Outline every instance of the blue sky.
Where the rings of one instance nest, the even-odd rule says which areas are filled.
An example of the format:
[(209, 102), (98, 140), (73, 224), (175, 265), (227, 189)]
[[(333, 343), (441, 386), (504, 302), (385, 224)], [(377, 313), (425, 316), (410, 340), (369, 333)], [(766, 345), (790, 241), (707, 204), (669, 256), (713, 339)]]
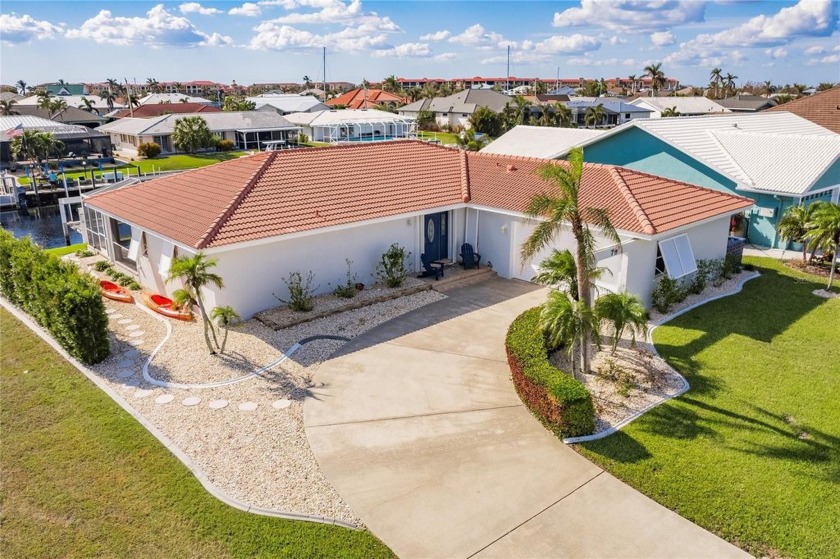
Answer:
[(507, 46), (511, 46), (511, 75), (561, 77), (613, 77), (640, 74), (647, 63), (662, 62), (665, 73), (686, 83), (706, 84), (713, 66), (740, 77), (736, 82), (772, 80), (774, 84), (840, 82), (840, 35), (836, 0), (761, 1), (749, 0), (656, 0), (482, 1), (257, 0), (250, 2), (18, 1), (4, 1), (0, 7), (0, 81), (9, 85), (21, 78), (31, 84), (49, 81), (102, 81), (107, 77), (143, 81), (150, 76), (160, 81), (210, 80), (241, 83), (299, 81), (305, 75), (322, 80), (321, 47), (327, 46), (327, 79), (331, 81), (377, 81), (390, 74), (405, 77), (505, 76)]

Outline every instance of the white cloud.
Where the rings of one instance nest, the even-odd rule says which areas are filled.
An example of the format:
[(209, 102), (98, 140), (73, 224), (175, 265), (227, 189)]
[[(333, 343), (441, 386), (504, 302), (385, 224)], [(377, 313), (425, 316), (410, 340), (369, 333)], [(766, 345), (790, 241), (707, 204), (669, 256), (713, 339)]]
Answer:
[[(305, 13), (295, 12), (275, 19), (278, 23), (297, 24), (349, 23), (364, 15), (362, 9), (361, 0), (352, 0), (348, 5), (340, 0), (297, 0), (288, 7), (284, 6), (287, 10), (299, 7), (315, 8), (319, 11)], [(377, 17), (375, 13), (370, 14)]]
[(609, 38), (609, 44), (614, 46), (620, 44), (626, 44), (627, 40), (617, 35), (615, 35)]
[(209, 35), (199, 30), (186, 18), (173, 15), (164, 8), (162, 3), (150, 9), (144, 17), (131, 17), (113, 16), (110, 10), (102, 10), (95, 16), (85, 21), (79, 28), (67, 31), (66, 37), (72, 39), (88, 39), (100, 44), (133, 45), (139, 44), (154, 47), (170, 46), (185, 47), (232, 44), (233, 40), (229, 37), (216, 34)]
[(786, 58), (788, 54), (787, 50), (781, 47), (774, 48), (776, 49), (771, 48), (765, 49), (764, 54), (769, 57), (773, 59), (781, 59)]
[(587, 56), (568, 59), (567, 64), (575, 66), (590, 66), (594, 67), (607, 66), (624, 66), (633, 67), (637, 65), (636, 59), (620, 59), (616, 58), (604, 59), (596, 59)]
[(840, 54), (832, 54), (834, 55), (829, 55), (822, 58), (819, 62), (822, 64), (835, 64), (840, 63)]
[(261, 0), (256, 3), (261, 6), (280, 6), (288, 10), (295, 8), (299, 4), (297, 4), (296, 0)]
[(239, 7), (231, 8), (228, 12), (229, 15), (234, 15), (250, 17), (256, 17), (262, 14), (261, 9), (257, 4), (247, 2)]
[(672, 32), (668, 31), (664, 31), (660, 32), (655, 32), (651, 34), (651, 40), (653, 44), (657, 47), (662, 47), (674, 44), (676, 41), (674, 36)]
[(388, 35), (366, 24), (346, 28), (338, 32), (322, 34), (317, 34), (273, 21), (265, 21), (254, 28), (257, 33), (249, 42), (248, 47), (255, 50), (275, 50), (317, 48), (326, 47), (338, 51), (356, 52), (373, 49), (388, 49)]
[(820, 55), (824, 54), (826, 51), (825, 47), (819, 46), (814, 46), (804, 50), (805, 54), (810, 55)]
[(184, 3), (179, 6), (179, 10), (182, 14), (195, 13), (201, 15), (211, 15), (220, 14), (224, 12), (215, 8), (204, 7), (200, 3), (196, 2), (187, 2), (189, 3)]
[(556, 27), (583, 26), (596, 26), (613, 30), (642, 32), (647, 31), (662, 31), (678, 25), (704, 21), (705, 3), (694, 0), (581, 0), (581, 6), (555, 13), (552, 24)]
[(431, 33), (420, 36), (420, 40), (429, 41), (441, 41), (446, 39), (451, 36), (451, 32), (447, 30), (444, 30), (433, 33)]
[(500, 34), (492, 31), (488, 32), (481, 24), (476, 24), (469, 27), (460, 34), (451, 36), (448, 42), (481, 49), (494, 48), (501, 46), (506, 46), (504, 37)]
[[(561, 35), (553, 36), (539, 42), (525, 41), (515, 45), (515, 49), (511, 54), (511, 61), (518, 63), (524, 63), (545, 62), (554, 59), (558, 54), (569, 55), (582, 54), (600, 49), (601, 43), (598, 38), (580, 34), (575, 34), (567, 36)], [(496, 56), (481, 60), (482, 64), (494, 64), (506, 61), (506, 56)]]
[(385, 49), (378, 49), (372, 52), (372, 56), (377, 57), (412, 58), (427, 58), (432, 56), (432, 52), (427, 43), (406, 43)]
[(434, 56), (432, 59), (436, 61), (448, 61), (452, 60), (457, 57), (457, 54), (453, 52), (445, 52)]
[(52, 39), (64, 33), (62, 27), (53, 24), (44, 20), (37, 20), (28, 15), (19, 16), (13, 12), (9, 14), (0, 14), (0, 30), (2, 30), (0, 37), (4, 43), (11, 44), (22, 44), (29, 43), (34, 40)]

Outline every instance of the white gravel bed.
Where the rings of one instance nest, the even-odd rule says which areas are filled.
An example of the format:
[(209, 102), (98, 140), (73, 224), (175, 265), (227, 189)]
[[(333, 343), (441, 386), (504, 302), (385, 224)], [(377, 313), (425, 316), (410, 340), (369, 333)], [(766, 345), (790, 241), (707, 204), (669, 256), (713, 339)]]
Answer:
[(739, 274), (735, 274), (730, 278), (717, 287), (709, 283), (702, 293), (696, 294), (690, 294), (685, 300), (680, 303), (673, 305), (665, 315), (652, 308), (650, 310), (650, 322), (656, 324), (661, 323), (663, 319), (680, 311), (694, 305), (701, 304), (706, 301), (713, 298), (734, 293), (738, 291), (740, 284), (749, 279), (761, 275), (756, 271), (743, 271)]
[[(165, 325), (136, 306), (106, 302), (108, 310), (114, 309), (108, 324), (119, 341), (127, 334), (120, 320), (129, 318), (146, 332), (144, 344), (138, 348), (120, 341), (114, 345), (113, 356), (92, 368), (137, 410), (194, 460), (216, 486), (229, 496), (258, 507), (340, 520), (361, 526), (361, 522), (343, 501), (321, 471), (308, 445), (303, 426), (303, 405), (306, 397), (317, 396), (320, 387), (311, 380), (320, 363), (345, 342), (317, 340), (307, 344), (274, 371), (241, 383), (210, 389), (165, 389), (142, 382), (142, 361), (165, 335)], [(276, 332), (252, 320), (231, 331), (227, 346), (242, 355), (241, 359), (260, 363), (277, 359), (279, 351), (308, 336), (326, 334), (354, 337), (390, 319), (445, 297), (436, 291), (425, 291), (417, 294), (336, 315)], [(241, 374), (246, 369), (236, 360), (232, 364), (206, 353), (201, 324), (172, 322), (173, 336), (164, 347), (173, 349), (166, 357), (181, 368), (164, 372), (156, 356), (149, 373), (190, 381), (218, 380)]]
[(427, 283), (417, 277), (408, 276), (400, 288), (389, 288), (383, 284), (377, 283), (370, 286), (366, 285), (363, 291), (358, 291), (353, 298), (342, 298), (330, 293), (317, 296), (313, 300), (313, 309), (304, 313), (292, 310), (278, 301), (279, 307), (262, 311), (258, 314), (268, 320), (280, 325), (305, 317), (310, 316), (340, 308), (348, 304), (376, 298), (405, 288), (422, 286)]

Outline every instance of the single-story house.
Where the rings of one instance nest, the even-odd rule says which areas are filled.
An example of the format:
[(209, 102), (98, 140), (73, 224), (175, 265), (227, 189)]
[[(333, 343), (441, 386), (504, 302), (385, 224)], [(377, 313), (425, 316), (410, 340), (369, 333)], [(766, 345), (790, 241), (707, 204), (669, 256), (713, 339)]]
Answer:
[(54, 121), (63, 124), (80, 125), (94, 128), (104, 123), (106, 118), (94, 111), (87, 111), (80, 108), (69, 106), (54, 113), (45, 108), (32, 105), (24, 105), (20, 106), (15, 106), (14, 110), (22, 115), (28, 115)]
[(719, 113), (727, 113), (731, 111), (710, 98), (699, 96), (692, 96), (690, 97), (639, 97), (629, 102), (629, 104), (644, 108), (651, 109), (650, 118), (661, 118), (663, 112), (669, 109), (675, 109), (679, 116), (700, 116)]
[(356, 110), (346, 109), (320, 111), (303, 113), (292, 113), (284, 116), (290, 122), (300, 127), (303, 133), (312, 141), (325, 142), (345, 142), (387, 140), (409, 137), (414, 131), (414, 119), (385, 111), (370, 109), (362, 109)]
[(518, 125), (484, 147), (480, 152), (498, 154), (540, 158), (545, 159), (555, 159), (566, 153), (571, 149), (587, 141), (604, 134), (607, 130), (599, 129), (542, 127), (538, 126)]
[(840, 134), (840, 85), (833, 88), (804, 97), (767, 109), (767, 112), (788, 112), (809, 120), (834, 132)]
[(596, 107), (601, 104), (605, 116), (603, 121), (597, 124), (600, 126), (613, 126), (625, 123), (635, 119), (646, 119), (650, 117), (652, 110), (613, 99), (599, 97), (597, 98), (576, 98), (569, 101), (566, 105), (572, 112), (573, 121), (579, 126), (586, 126), (585, 118), (587, 109)]
[(185, 115), (199, 113), (221, 112), (219, 108), (202, 103), (180, 103), (173, 103), (146, 104), (131, 108), (121, 109), (108, 116), (113, 119), (130, 118), (144, 118), (155, 117), (168, 114), (178, 114)]
[[(92, 108), (101, 114), (105, 114), (112, 109), (108, 106), (107, 102), (98, 95), (60, 95), (52, 97), (54, 99), (61, 99), (70, 107), (80, 108), (86, 105), (83, 98), (92, 103)], [(40, 103), (40, 97), (36, 95), (23, 98), (17, 101), (17, 106), (20, 107), (27, 105), (36, 106)], [(114, 102), (112, 108), (125, 108), (125, 104)]]
[(20, 125), (24, 131), (35, 130), (41, 132), (51, 132), (55, 138), (62, 141), (64, 145), (63, 157), (71, 153), (78, 156), (97, 153), (110, 156), (111, 146), (110, 138), (98, 128), (94, 129), (83, 126), (66, 124), (28, 115), (12, 115), (8, 116), (0, 116), (0, 167), (5, 168), (11, 163), (11, 139), (7, 133)]
[(8, 91), (0, 91), (0, 100), (5, 101), (15, 101), (16, 103), (24, 98), (24, 96), (14, 92)]
[(246, 98), (247, 100), (255, 103), (256, 110), (273, 111), (282, 116), (292, 113), (301, 113), (328, 110), (331, 108), (312, 95), (286, 94), (265, 94)]
[(746, 112), (750, 113), (762, 111), (773, 107), (778, 104), (775, 100), (751, 94), (740, 94), (715, 101), (723, 107), (733, 112)]
[(98, 130), (108, 134), (116, 150), (131, 153), (136, 151), (138, 146), (143, 143), (154, 142), (160, 145), (163, 153), (174, 153), (177, 149), (172, 139), (176, 121), (181, 118), (197, 116), (205, 120), (212, 134), (220, 139), (232, 140), (238, 149), (264, 150), (267, 146), (285, 142), (296, 145), (300, 128), (276, 113), (260, 111), (245, 111), (241, 112), (213, 112), (196, 115), (186, 115), (168, 114), (151, 118), (123, 118), (99, 127)]
[(391, 93), (381, 89), (367, 88), (356, 88), (327, 101), (326, 104), (332, 107), (341, 107), (349, 109), (371, 109), (385, 105), (395, 108), (404, 105), (409, 102), (408, 98)]
[(840, 135), (796, 115), (785, 112), (765, 112), (760, 114), (732, 114), (716, 116), (649, 119), (635, 120), (583, 143), (586, 161), (619, 165), (636, 170), (751, 198), (756, 204), (746, 212), (746, 235), (750, 242), (761, 246), (785, 248), (787, 244), (780, 239), (776, 229), (779, 219), (789, 207), (818, 200), (838, 201), (840, 194)]
[[(282, 279), (292, 272), (313, 272), (317, 293), (327, 292), (346, 279), (346, 258), (362, 283), (371, 284), (377, 262), (393, 242), (409, 250), (408, 269), (419, 272), (421, 252), (435, 259), (457, 260), (461, 244), (468, 242), (501, 277), (531, 280), (547, 251), (529, 262), (520, 259), (520, 247), (536, 225), (523, 213), (531, 197), (550, 188), (535, 172), (542, 165), (566, 162), (470, 152), (409, 140), (262, 153), (88, 196), (83, 200), (85, 237), (89, 245), (138, 274), (140, 282), (149, 289), (168, 294), (178, 286), (165, 282), (173, 257), (193, 254), (200, 250), (217, 261), (216, 271), (225, 281), (225, 289), (208, 288), (204, 293), (207, 306), (232, 305), (243, 318), (278, 304), (273, 294), (289, 298)], [(582, 205), (606, 209), (623, 242), (621, 247), (597, 237), (597, 264), (608, 269), (597, 285), (604, 291), (629, 290), (648, 303), (657, 278), (662, 273), (681, 278), (693, 273), (697, 259), (722, 258), (726, 251), (730, 216), (752, 205), (749, 199), (617, 167), (587, 163), (581, 180)], [(571, 235), (564, 231), (553, 240), (555, 249), (574, 247)]]
[(468, 89), (446, 97), (425, 98), (404, 106), (398, 110), (399, 114), (416, 119), (417, 115), (420, 111), (431, 111), (434, 115), (438, 126), (464, 126), (475, 111), (480, 107), (485, 107), (497, 113), (501, 113), (504, 109), (506, 104), (514, 102), (511, 97), (492, 90), (476, 89)]

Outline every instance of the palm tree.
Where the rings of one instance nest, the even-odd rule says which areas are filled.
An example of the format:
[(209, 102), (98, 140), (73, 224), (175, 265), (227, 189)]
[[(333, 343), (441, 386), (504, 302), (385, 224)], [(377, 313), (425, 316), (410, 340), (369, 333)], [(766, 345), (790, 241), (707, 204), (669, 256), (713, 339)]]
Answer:
[[(565, 347), (571, 359), (573, 377), (578, 378), (578, 370), (588, 374), (586, 367), (588, 366), (588, 336), (599, 328), (591, 309), (581, 301), (574, 300), (566, 293), (558, 291), (551, 291), (541, 309), (539, 323), (540, 329), (546, 337), (547, 344), (553, 348)], [(576, 359), (576, 348), (580, 356)]]
[(466, 130), (456, 137), (456, 143), (461, 148), (468, 151), (478, 151), (484, 147), (488, 142), (486, 134), (477, 138), (475, 129), (471, 128), (472, 129)]
[(763, 83), (763, 88), (765, 93), (765, 97), (769, 99), (770, 95), (776, 91), (776, 87), (772, 85), (772, 81), (768, 80), (764, 82)]
[(554, 249), (550, 255), (541, 261), (539, 268), (539, 272), (534, 276), (533, 281), (543, 285), (566, 291), (576, 300), (578, 291), (577, 282), (577, 273), (574, 255), (567, 249), (560, 251)]
[(739, 77), (730, 73), (727, 73), (724, 79), (724, 86), (726, 94), (734, 94), (736, 90), (735, 85), (735, 81), (733, 81)]
[(38, 108), (49, 110), (51, 103), (51, 98), (49, 94), (45, 92), (38, 93), (38, 99), (37, 104)]
[(659, 62), (645, 67), (644, 72), (651, 80), (651, 85), (653, 92), (653, 96), (657, 96), (659, 90), (666, 82), (665, 74), (661, 69), (662, 62)]
[(595, 314), (598, 320), (608, 322), (613, 326), (612, 343), (612, 355), (616, 352), (618, 343), (625, 331), (629, 326), (631, 337), (631, 345), (635, 346), (637, 332), (644, 336), (647, 332), (647, 314), (644, 306), (639, 298), (626, 292), (610, 293), (599, 298), (595, 304)]
[(662, 117), (675, 117), (680, 116), (680, 114), (675, 105), (672, 107), (666, 108), (661, 114)]
[(808, 85), (798, 83), (794, 83), (791, 88), (794, 92), (797, 98), (803, 96), (805, 91), (808, 89)]
[(392, 93), (398, 91), (400, 87), (399, 83), (394, 75), (390, 75), (384, 79), (382, 85), (382, 89), (387, 92), (391, 92)]
[(172, 139), (175, 145), (180, 149), (189, 153), (193, 153), (199, 149), (209, 147), (212, 140), (212, 135), (206, 122), (201, 116), (191, 116), (176, 119), (172, 135)]
[(64, 79), (60, 79), (56, 82), (57, 84), (58, 85), (68, 85), (68, 84)]
[(310, 77), (307, 75), (306, 75), (302, 77), (304, 83), (305, 89), (309, 89), (311, 85), (312, 81)]
[(127, 94), (126, 99), (126, 103), (127, 105), (136, 107), (140, 105), (139, 97), (135, 94)]
[(802, 261), (805, 262), (809, 243), (806, 238), (808, 232), (808, 226), (811, 222), (815, 208), (819, 207), (820, 203), (816, 202), (807, 206), (801, 205), (790, 207), (784, 214), (777, 224), (777, 230), (781, 238), (786, 241), (802, 243)]
[(221, 345), (219, 349), (219, 354), (224, 354), (224, 352), (228, 335), (229, 326), (240, 321), (241, 317), (236, 313), (232, 306), (217, 307), (212, 308), (211, 314), (211, 318), (216, 321), (218, 326), (224, 330), (224, 334)]
[(214, 285), (218, 288), (222, 289), (224, 285), (222, 277), (209, 270), (216, 266), (216, 260), (207, 258), (200, 250), (195, 255), (178, 257), (172, 262), (166, 282), (181, 278), (183, 282), (183, 288), (176, 291), (174, 295), (176, 303), (190, 305), (194, 303), (199, 309), (203, 321), (205, 342), (211, 354), (217, 353), (210, 339), (210, 332), (217, 348), (219, 346), (211, 320), (204, 308), (201, 290), (206, 286)]
[[(569, 153), (568, 162), (554, 162), (545, 164), (538, 169), (537, 173), (549, 185), (547, 190), (531, 197), (525, 212), (531, 219), (542, 218), (521, 248), (521, 258), (523, 263), (528, 261), (551, 243), (558, 233), (567, 228), (571, 231), (576, 242), (575, 259), (577, 277), (578, 299), (585, 309), (592, 311), (590, 273), (595, 267), (595, 239), (589, 223), (593, 224), (600, 233), (620, 248), (621, 244), (619, 236), (609, 218), (608, 211), (602, 208), (582, 207), (580, 199), (580, 189), (583, 172), (583, 149), (575, 148)], [(589, 351), (592, 330), (585, 329), (582, 334), (582, 354), (581, 359), (583, 371), (590, 374)]]
[(572, 112), (565, 104), (555, 103), (553, 106), (555, 125), (559, 127), (570, 127), (572, 122)]
[(91, 113), (95, 111), (94, 103), (90, 100), (83, 96), (80, 98), (81, 104), (77, 107)]
[(122, 90), (122, 86), (118, 80), (109, 77), (106, 81), (109, 90), (118, 93)]
[(636, 91), (636, 76), (637, 75), (633, 74), (628, 76), (631, 81), (632, 94), (635, 95)]
[(720, 88), (723, 81), (722, 68), (714, 67), (710, 74), (710, 83), (712, 86), (714, 92), (713, 95), (715, 99), (720, 99)]
[(56, 98), (51, 100), (48, 105), (49, 114), (50, 114), (49, 118), (51, 119), (55, 117), (59, 113), (69, 107), (68, 106), (65, 100), (60, 98)]
[(179, 82), (175, 82), (172, 84), (175, 93), (179, 93), (183, 88), (183, 84), (182, 84)]
[(831, 290), (836, 269), (838, 254), (840, 251), (840, 204), (826, 202), (819, 205), (813, 212), (811, 222), (808, 228), (809, 230), (806, 236), (810, 243), (815, 243), (815, 245), (824, 247), (832, 253), (832, 261), (827, 290)]
[(116, 98), (116, 95), (109, 89), (100, 93), (100, 98), (104, 100), (108, 106), (109, 112), (113, 111)]
[(160, 84), (156, 79), (152, 78), (147, 78), (146, 82), (149, 90), (150, 92), (159, 93), (160, 91)]
[(522, 96), (516, 96), (514, 100), (518, 116), (518, 124), (527, 124), (530, 116), (531, 108), (531, 103)]
[(21, 79), (16, 82), (16, 86), (18, 90), (21, 95), (25, 95), (27, 91), (27, 82)]
[(591, 124), (594, 128), (604, 120), (606, 115), (602, 104), (599, 103), (596, 107), (588, 107), (585, 112), (584, 121), (587, 128)]
[(0, 115), (5, 116), (17, 115), (20, 113), (13, 109), (14, 105), (17, 104), (17, 101), (13, 99), (7, 100), (0, 100)]

